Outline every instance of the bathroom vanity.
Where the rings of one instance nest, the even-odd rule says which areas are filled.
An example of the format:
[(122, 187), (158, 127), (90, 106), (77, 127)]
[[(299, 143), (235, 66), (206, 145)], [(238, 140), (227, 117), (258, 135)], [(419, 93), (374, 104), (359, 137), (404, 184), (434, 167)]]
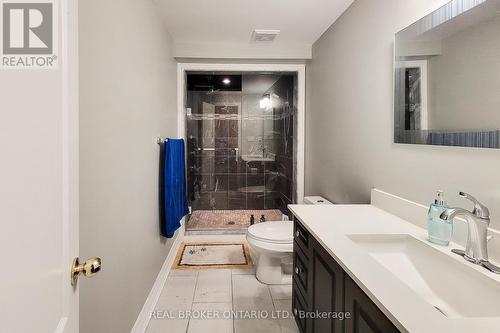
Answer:
[[(392, 214), (376, 205), (289, 205), (294, 217), (294, 233), (293, 312), (301, 333), (346, 332), (410, 332), (414, 333), (451, 332), (500, 332), (500, 276), (467, 261), (450, 250), (464, 247), (452, 241), (449, 246), (438, 246), (427, 241), (425, 223), (426, 207), (373, 190), (372, 196), (385, 197), (400, 214), (408, 213), (416, 218), (412, 221)], [(457, 224), (457, 235), (462, 227)]]
[[(327, 251), (307, 230), (296, 217), (294, 223), (294, 246), (293, 259), (294, 265), (293, 288), (293, 310), (296, 321), (301, 333), (312, 332), (382, 332), (387, 333), (399, 331), (350, 277)], [(306, 318), (306, 312), (317, 313), (316, 318)], [(319, 318), (322, 316), (330, 316), (330, 318)]]

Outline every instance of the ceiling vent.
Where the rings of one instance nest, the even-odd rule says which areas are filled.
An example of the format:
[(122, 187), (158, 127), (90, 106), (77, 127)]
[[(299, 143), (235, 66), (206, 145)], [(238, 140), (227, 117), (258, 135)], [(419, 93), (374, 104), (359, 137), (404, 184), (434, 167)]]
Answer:
[(278, 34), (280, 33), (280, 30), (254, 30), (253, 35), (253, 41), (258, 42), (273, 42)]

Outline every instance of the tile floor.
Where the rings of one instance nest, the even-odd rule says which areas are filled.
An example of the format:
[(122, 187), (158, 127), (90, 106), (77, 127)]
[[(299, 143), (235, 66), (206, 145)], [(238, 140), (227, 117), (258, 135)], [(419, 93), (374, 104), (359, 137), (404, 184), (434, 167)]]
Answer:
[[(213, 269), (209, 270), (172, 270), (163, 289), (148, 327), (147, 333), (250, 333), (258, 332), (283, 333), (299, 332), (291, 313), (291, 298), (292, 290), (291, 285), (283, 285), (269, 286), (261, 283), (254, 277), (254, 270), (242, 269)], [(181, 318), (190, 309), (192, 314), (191, 318)], [(260, 318), (248, 318), (256, 315), (260, 313)]]

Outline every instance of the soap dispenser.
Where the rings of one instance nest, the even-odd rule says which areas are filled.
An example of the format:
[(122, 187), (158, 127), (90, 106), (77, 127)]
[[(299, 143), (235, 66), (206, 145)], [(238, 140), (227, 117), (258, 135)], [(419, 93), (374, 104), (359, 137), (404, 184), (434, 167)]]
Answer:
[(453, 226), (452, 221), (447, 221), (440, 218), (440, 216), (448, 207), (444, 199), (444, 191), (438, 191), (437, 196), (434, 203), (430, 205), (427, 218), (428, 234), (430, 242), (440, 245), (447, 246), (450, 241), (452, 236)]

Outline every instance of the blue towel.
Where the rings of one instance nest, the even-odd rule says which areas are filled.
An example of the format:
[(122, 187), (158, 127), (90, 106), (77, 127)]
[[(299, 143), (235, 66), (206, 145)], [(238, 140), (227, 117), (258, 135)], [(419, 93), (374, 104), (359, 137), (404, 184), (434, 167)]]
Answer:
[(168, 139), (164, 144), (164, 172), (163, 176), (164, 188), (164, 217), (161, 222), (161, 234), (166, 237), (171, 238), (176, 230), (181, 226), (180, 222), (183, 217), (189, 213), (188, 209), (186, 188), (185, 169), (184, 139)]

